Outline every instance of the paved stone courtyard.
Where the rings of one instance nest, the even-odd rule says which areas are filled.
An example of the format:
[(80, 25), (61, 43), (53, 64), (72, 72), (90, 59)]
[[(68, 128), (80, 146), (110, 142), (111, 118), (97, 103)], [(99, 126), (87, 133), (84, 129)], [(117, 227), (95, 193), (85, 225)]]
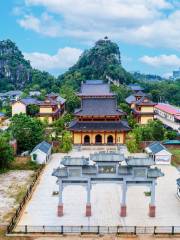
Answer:
[[(51, 176), (53, 169), (57, 167), (65, 154), (57, 154), (53, 154), (52, 159), (46, 167), (41, 177), (40, 182), (26, 207), (18, 225), (41, 226), (57, 226), (64, 225), (69, 226), (92, 225), (111, 226), (115, 225), (132, 226), (136, 225), (141, 226), (180, 226), (180, 200), (177, 199), (176, 194), (176, 180), (180, 175), (176, 168), (171, 166), (159, 166), (165, 174), (165, 176), (158, 179), (158, 183), (156, 189), (156, 205), (157, 209), (155, 218), (150, 218), (148, 215), (148, 210), (150, 198), (143, 193), (150, 190), (147, 187), (137, 186), (128, 187), (127, 202), (127, 218), (121, 218), (119, 214), (120, 212), (121, 188), (117, 183), (105, 183), (93, 185), (91, 197), (92, 211), (92, 216), (88, 218), (85, 217), (86, 195), (85, 187), (79, 186), (66, 186), (63, 192), (64, 212), (64, 217), (57, 217), (58, 196), (53, 196), (53, 191), (58, 191), (58, 187), (56, 184), (56, 178)], [(87, 156), (94, 150), (81, 150), (83, 151), (74, 150), (68, 155), (77, 156)]]

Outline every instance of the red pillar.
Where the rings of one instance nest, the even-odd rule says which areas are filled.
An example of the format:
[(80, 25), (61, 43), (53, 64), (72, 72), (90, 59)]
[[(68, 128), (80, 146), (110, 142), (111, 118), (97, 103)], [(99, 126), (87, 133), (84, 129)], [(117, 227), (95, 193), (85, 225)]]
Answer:
[(63, 215), (63, 204), (59, 204), (58, 207), (58, 217), (64, 216)]
[(149, 207), (149, 217), (155, 217), (156, 213), (156, 206), (150, 204)]
[(126, 205), (122, 205), (121, 207), (120, 214), (121, 217), (126, 217), (127, 212), (126, 214), (126, 212), (127, 208), (126, 210)]
[(86, 204), (86, 217), (90, 217), (91, 215), (91, 204)]

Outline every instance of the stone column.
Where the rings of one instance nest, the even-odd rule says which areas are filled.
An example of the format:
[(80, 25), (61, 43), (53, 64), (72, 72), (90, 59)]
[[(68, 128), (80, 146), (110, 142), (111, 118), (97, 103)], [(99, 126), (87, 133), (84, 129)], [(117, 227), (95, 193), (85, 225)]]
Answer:
[(63, 215), (63, 203), (62, 199), (63, 189), (63, 184), (61, 179), (60, 178), (58, 179), (59, 183), (59, 195), (58, 210), (58, 217), (64, 216)]
[(123, 181), (122, 188), (122, 200), (121, 205), (120, 216), (122, 217), (126, 217), (126, 199), (127, 185), (126, 181)]
[(91, 182), (89, 179), (88, 182), (86, 189), (87, 187), (87, 196), (86, 211), (86, 216), (89, 217), (91, 216), (91, 205), (90, 198), (91, 186)]
[(153, 179), (153, 181), (150, 188), (151, 190), (151, 201), (149, 205), (149, 216), (151, 217), (155, 217), (156, 208), (155, 203), (155, 182)]

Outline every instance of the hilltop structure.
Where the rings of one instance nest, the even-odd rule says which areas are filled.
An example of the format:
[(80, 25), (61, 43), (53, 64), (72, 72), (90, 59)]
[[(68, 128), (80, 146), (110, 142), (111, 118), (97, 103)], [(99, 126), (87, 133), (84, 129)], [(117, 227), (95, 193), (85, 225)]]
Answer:
[(70, 123), (69, 129), (73, 134), (73, 143), (76, 144), (123, 144), (125, 143), (126, 134), (130, 129), (127, 122), (121, 120), (121, 117), (125, 115), (123, 111), (117, 108), (117, 102), (116, 95), (110, 91), (110, 87), (109, 84), (105, 83), (101, 80), (90, 80), (81, 84), (81, 91), (77, 94), (81, 99), (81, 108), (76, 110), (74, 114), (76, 119)]
[(133, 115), (138, 124), (147, 124), (149, 120), (153, 120), (154, 118), (155, 113), (154, 112), (154, 107), (156, 104), (149, 99), (147, 95), (142, 91), (143, 89), (137, 85), (138, 86), (133, 86), (131, 89), (134, 93), (126, 98), (125, 100), (132, 110)]
[(39, 112), (35, 115), (38, 117), (42, 120), (43, 120), (47, 119), (48, 123), (52, 123), (55, 119), (56, 120), (64, 113), (65, 109), (65, 104), (66, 100), (57, 94), (55, 93), (51, 93), (47, 95), (46, 94), (46, 99), (44, 101), (40, 101), (35, 98), (24, 98), (19, 100), (12, 103), (12, 116), (16, 114), (22, 113), (27, 114), (27, 110), (28, 106), (33, 105), (35, 105), (39, 107)]

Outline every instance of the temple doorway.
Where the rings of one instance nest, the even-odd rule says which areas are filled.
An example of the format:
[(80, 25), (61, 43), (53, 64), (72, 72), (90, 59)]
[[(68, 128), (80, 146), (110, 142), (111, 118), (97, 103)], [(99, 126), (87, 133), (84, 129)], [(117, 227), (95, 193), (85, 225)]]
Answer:
[(85, 135), (84, 140), (84, 144), (90, 144), (90, 139), (89, 135)]
[(102, 137), (99, 133), (97, 136), (96, 134), (95, 141), (96, 144), (101, 144), (102, 142)]
[(110, 134), (107, 138), (107, 143), (109, 144), (113, 144), (113, 136), (111, 135)]

